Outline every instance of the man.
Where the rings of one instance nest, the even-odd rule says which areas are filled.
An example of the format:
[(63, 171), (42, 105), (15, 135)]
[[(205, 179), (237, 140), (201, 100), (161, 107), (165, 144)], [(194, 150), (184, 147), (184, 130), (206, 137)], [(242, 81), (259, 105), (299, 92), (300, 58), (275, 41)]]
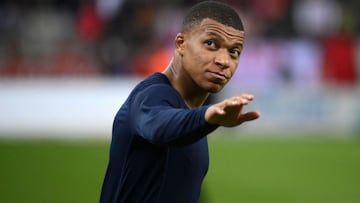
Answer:
[(203, 105), (209, 94), (219, 92), (228, 82), (236, 70), (244, 42), (244, 34), (242, 22), (234, 9), (222, 3), (210, 1), (206, 1), (198, 4), (191, 8), (184, 20), (182, 30), (175, 38), (175, 50), (173, 58), (167, 68), (161, 73), (154, 73), (135, 87), (115, 117), (113, 128), (112, 142), (110, 148), (110, 157), (101, 195), (101, 202), (126, 202), (189, 203), (198, 202), (202, 182), (208, 169), (209, 161), (207, 140), (206, 136), (220, 126), (230, 127), (237, 126), (246, 121), (254, 120), (261, 115), (257, 112), (242, 112), (243, 107), (253, 100), (253, 96), (248, 94), (233, 97), (213, 105), (207, 106)]

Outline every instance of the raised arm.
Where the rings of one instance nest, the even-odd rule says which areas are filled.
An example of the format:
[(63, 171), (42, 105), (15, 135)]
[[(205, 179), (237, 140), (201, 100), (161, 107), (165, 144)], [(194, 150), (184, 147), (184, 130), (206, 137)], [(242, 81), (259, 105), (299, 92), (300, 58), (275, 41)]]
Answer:
[(152, 86), (138, 94), (132, 103), (130, 117), (133, 119), (131, 128), (133, 132), (140, 136), (149, 142), (154, 144), (169, 145), (179, 145), (190, 144), (200, 139), (216, 129), (218, 125), (209, 124), (205, 119), (205, 113), (208, 107), (207, 106), (191, 109), (187, 108), (179, 94), (173, 89), (166, 85)]

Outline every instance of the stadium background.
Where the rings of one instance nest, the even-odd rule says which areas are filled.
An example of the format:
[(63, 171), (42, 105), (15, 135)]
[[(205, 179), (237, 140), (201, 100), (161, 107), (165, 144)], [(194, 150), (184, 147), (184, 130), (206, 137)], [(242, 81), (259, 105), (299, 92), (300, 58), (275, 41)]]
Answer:
[[(137, 82), (154, 71), (161, 71), (170, 58), (173, 50), (173, 38), (178, 31), (184, 11), (197, 0), (180, 1), (110, 0), (85, 1), (55, 0), (42, 1), (6, 0), (0, 3), (0, 202), (97, 202), (106, 165), (113, 116), (131, 89)], [(257, 109), (263, 114), (257, 121), (232, 129), (223, 128), (210, 136), (211, 164), (209, 174), (205, 181), (202, 202), (302, 202), (334, 202), (351, 203), (360, 202), (360, 144), (358, 139), (360, 132), (360, 88), (359, 84), (360, 68), (360, 2), (353, 0), (243, 0), (239, 1), (229, 0), (238, 10), (245, 24), (246, 34), (245, 46), (236, 75), (223, 92), (212, 96), (213, 101), (244, 92), (254, 93), (257, 99), (246, 109)]]

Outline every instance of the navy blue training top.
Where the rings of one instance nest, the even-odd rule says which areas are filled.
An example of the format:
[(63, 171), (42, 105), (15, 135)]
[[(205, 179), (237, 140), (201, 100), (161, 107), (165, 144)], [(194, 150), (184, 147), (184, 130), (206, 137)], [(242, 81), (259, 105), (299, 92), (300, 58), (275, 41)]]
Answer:
[(193, 203), (198, 202), (202, 182), (208, 169), (209, 163), (208, 147), (206, 135), (215, 130), (218, 126), (208, 124), (203, 117), (208, 106), (189, 109), (180, 95), (171, 85), (166, 76), (160, 73), (155, 73), (136, 86), (116, 115), (114, 119), (109, 161), (101, 193), (100, 202), (105, 203), (113, 203), (117, 202), (126, 203), (136, 203), (140, 202), (153, 203)]

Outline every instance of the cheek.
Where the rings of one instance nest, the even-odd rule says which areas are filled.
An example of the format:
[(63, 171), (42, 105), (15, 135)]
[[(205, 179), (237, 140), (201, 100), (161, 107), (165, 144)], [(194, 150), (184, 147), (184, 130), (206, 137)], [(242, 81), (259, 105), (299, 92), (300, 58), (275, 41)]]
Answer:
[(200, 47), (190, 47), (185, 51), (184, 56), (184, 61), (187, 67), (188, 68), (193, 69), (193, 71), (201, 70), (202, 69), (201, 66), (209, 61), (209, 55), (205, 53), (204, 52)]
[[(193, 55), (193, 59), (195, 62), (195, 63), (197, 66), (206, 64), (208, 60), (206, 54), (201, 54), (199, 51), (198, 53)], [(198, 69), (201, 69), (201, 67), (198, 67)]]
[(231, 75), (231, 77), (234, 75), (238, 67), (238, 63), (239, 65), (238, 61), (239, 63), (238, 59), (237, 61), (233, 61), (233, 63), (232, 63), (230, 68), (229, 68)]
[(231, 69), (230, 67), (231, 74), (231, 78), (235, 73), (237, 69), (238, 65), (237, 63), (233, 65)]

